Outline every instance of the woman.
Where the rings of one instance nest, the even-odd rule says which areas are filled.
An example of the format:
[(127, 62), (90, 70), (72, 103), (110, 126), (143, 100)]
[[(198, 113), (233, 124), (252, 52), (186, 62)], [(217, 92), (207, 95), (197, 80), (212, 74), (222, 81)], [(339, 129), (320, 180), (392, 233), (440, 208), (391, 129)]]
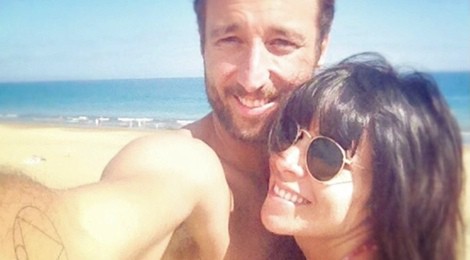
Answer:
[(369, 53), (354, 56), (320, 73), (292, 94), (273, 128), (269, 139), (271, 172), (269, 191), (263, 206), (261, 215), (264, 225), (271, 231), (278, 234), (293, 235), (307, 259), (455, 259), (458, 236), (462, 223), (459, 205), (463, 180), (462, 151), (460, 132), (457, 124), (433, 81), (422, 73), (399, 74), (380, 55)]

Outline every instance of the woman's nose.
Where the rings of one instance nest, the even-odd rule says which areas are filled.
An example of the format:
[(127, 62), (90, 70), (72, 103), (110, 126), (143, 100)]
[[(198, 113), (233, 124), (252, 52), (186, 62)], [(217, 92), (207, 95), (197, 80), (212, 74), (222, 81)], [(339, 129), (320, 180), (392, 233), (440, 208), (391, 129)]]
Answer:
[(304, 164), (301, 159), (302, 154), (299, 148), (294, 145), (283, 151), (278, 153), (272, 154), (270, 157), (270, 168), (276, 168), (271, 170), (275, 172), (279, 175), (280, 179), (281, 178), (287, 181), (291, 181), (300, 178), (304, 177), (306, 173), (303, 164)]

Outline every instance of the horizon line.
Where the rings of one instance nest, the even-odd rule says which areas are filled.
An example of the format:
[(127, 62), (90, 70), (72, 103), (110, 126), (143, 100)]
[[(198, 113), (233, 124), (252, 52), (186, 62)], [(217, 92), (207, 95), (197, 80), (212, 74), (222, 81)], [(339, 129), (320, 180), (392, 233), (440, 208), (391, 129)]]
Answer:
[[(83, 82), (90, 81), (102, 81), (125, 80), (143, 80), (166, 79), (203, 79), (205, 76), (152, 76), (150, 77), (135, 77), (101, 78), (91, 78), (87, 79), (85, 78), (55, 79), (24, 79), (26, 80), (18, 79), (8, 79), (6, 80), (0, 79), (0, 84), (17, 83), (37, 83), (60, 82), (76, 82), (85, 81)], [(444, 73), (466, 73), (470, 74), (470, 69), (463, 69), (461, 70), (419, 70), (419, 72), (427, 73), (431, 74)]]

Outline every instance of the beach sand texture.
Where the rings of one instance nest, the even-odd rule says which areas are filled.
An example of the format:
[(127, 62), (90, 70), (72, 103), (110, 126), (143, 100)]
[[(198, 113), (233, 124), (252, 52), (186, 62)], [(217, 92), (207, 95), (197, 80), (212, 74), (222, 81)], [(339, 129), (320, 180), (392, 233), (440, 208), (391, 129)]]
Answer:
[[(138, 137), (151, 134), (150, 130), (145, 131), (139, 130), (87, 128), (67, 128), (26, 125), (0, 125), (0, 166), (10, 168), (24, 172), (36, 180), (52, 188), (68, 188), (97, 181), (108, 161), (128, 142)], [(466, 191), (464, 201), (464, 213), (465, 223), (470, 223), (470, 206), (466, 202), (470, 201), (470, 178), (466, 177)], [(464, 149), (464, 163), (466, 170), (470, 172), (470, 146), (466, 145)], [(467, 229), (465, 234), (466, 238), (466, 253), (470, 252), (470, 230)]]
[(34, 179), (50, 187), (57, 188), (66, 188), (98, 181), (102, 171), (111, 158), (126, 144), (137, 137), (150, 134), (150, 131), (131, 131), (112, 129), (88, 128), (67, 128), (24, 125), (0, 125), (0, 165), (26, 173)]

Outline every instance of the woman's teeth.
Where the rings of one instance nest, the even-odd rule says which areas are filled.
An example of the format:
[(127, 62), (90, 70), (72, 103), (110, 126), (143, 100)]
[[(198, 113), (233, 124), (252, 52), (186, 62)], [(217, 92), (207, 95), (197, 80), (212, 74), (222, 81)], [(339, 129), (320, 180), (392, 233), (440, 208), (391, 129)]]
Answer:
[(306, 199), (297, 194), (295, 194), (291, 192), (281, 188), (279, 186), (275, 185), (274, 184), (273, 190), (276, 195), (281, 198), (291, 202), (295, 204), (306, 204), (311, 203)]

